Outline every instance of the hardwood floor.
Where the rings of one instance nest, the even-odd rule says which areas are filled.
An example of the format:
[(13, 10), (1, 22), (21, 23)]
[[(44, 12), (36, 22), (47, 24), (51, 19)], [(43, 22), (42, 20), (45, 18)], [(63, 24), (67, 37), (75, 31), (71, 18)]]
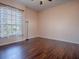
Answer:
[(0, 47), (0, 59), (79, 59), (79, 45), (70, 43), (62, 42), (60, 41), (50, 40), (42, 38), (35, 38), (33, 39), (32, 39), (25, 41), (13, 44), (9, 45), (3, 46)]

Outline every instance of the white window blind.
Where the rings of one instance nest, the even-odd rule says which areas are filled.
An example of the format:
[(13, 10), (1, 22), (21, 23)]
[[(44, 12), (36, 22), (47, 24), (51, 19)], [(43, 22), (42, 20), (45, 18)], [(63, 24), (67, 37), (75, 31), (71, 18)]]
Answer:
[(9, 6), (0, 4), (0, 38), (4, 38), (12, 36), (21, 36), (22, 34), (22, 25), (23, 15), (23, 11), (20, 10)]

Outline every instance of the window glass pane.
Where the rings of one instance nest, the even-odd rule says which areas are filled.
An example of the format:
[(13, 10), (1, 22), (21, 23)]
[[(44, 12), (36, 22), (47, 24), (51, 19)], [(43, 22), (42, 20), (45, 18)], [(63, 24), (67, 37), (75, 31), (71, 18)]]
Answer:
[(15, 35), (17, 30), (17, 29), (16, 25), (12, 25), (12, 34)]
[(6, 33), (7, 31), (8, 36), (12, 35), (11, 28), (13, 26), (9, 25), (5, 26), (7, 27)]
[(7, 15), (11, 15), (12, 14), (11, 11), (12, 9), (10, 7), (6, 6), (6, 10), (5, 8)]
[(11, 24), (11, 15), (7, 15), (7, 24)]
[(6, 29), (6, 25), (1, 25), (1, 35), (2, 37), (6, 37), (7, 35)]
[(17, 29), (16, 33), (17, 35), (21, 35), (22, 34), (21, 30), (22, 31), (21, 25), (17, 25)]
[(16, 13), (16, 9), (12, 8), (12, 14), (14, 17)]
[(0, 11), (0, 25), (1, 23), (1, 9)]
[(6, 17), (7, 17), (7, 21), (11, 20), (9, 21), (11, 21), (12, 16), (9, 14), (7, 14)]
[(16, 16), (14, 15), (12, 15), (12, 20), (11, 18), (12, 23), (10, 24), (16, 24)]
[(16, 23), (18, 24), (22, 24), (22, 16), (21, 15), (17, 15), (16, 18)]
[(1, 24), (0, 26), (0, 39), (1, 37)]
[(7, 22), (7, 16), (5, 14), (1, 14), (1, 18), (0, 21), (1, 19), (1, 24), (6, 24)]
[(21, 22), (23, 21), (19, 20), (21, 21), (16, 20), (16, 23), (20, 25), (23, 24)]

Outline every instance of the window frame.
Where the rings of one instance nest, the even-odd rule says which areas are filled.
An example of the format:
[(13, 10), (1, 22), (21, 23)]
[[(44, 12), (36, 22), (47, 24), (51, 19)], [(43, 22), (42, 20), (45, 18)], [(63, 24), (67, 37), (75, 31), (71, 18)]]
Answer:
[[(0, 29), (0, 38), (5, 38), (6, 37), (14, 36), (15, 35), (15, 36), (22, 36), (23, 35), (23, 30), (22, 30), (23, 21), (22, 20), (23, 20), (23, 11), (16, 9), (16, 8), (13, 8), (9, 6), (6, 6), (6, 5), (0, 5), (0, 19), (1, 19), (2, 16), (1, 14), (3, 14), (4, 15), (2, 19), (6, 19), (6, 24), (4, 22), (2, 23), (3, 20), (0, 20), (0, 27), (1, 29)], [(5, 26), (7, 25), (7, 26), (11, 26), (10, 32), (11, 31), (11, 35), (10, 35), (10, 33), (8, 34), (7, 32), (5, 35), (2, 32), (4, 32), (4, 30), (2, 29), (3, 24)], [(16, 29), (17, 29), (17, 25), (20, 28), (19, 30), (21, 33), (17, 34), (16, 33), (13, 35), (13, 33), (12, 33), (13, 31), (12, 31), (12, 28), (13, 26), (16, 26)], [(6, 12), (7, 11), (8, 11), (7, 8), (10, 8), (11, 9), (10, 11), (11, 11), (11, 14), (8, 14), (8, 12)], [(13, 21), (14, 19), (12, 17), (15, 16), (15, 24), (13, 24)], [(11, 16), (11, 19), (8, 18), (8, 17), (4, 18), (4, 16), (7, 16), (8, 15), (8, 16)], [(11, 23), (10, 24), (7, 22), (7, 20), (11, 20)], [(4, 10), (1, 10), (1, 6), (3, 8), (6, 10), (5, 12)], [(13, 12), (12, 11), (15, 11), (15, 13), (17, 13), (17, 14), (13, 15)], [(3, 11), (3, 13), (1, 13), (1, 11)], [(17, 22), (20, 21), (21, 23)], [(18, 32), (17, 30), (14, 30)], [(21, 13), (20, 15), (18, 14)], [(8, 19), (6, 19), (6, 18), (8, 18)], [(19, 19), (17, 20), (17, 18)], [(7, 27), (6, 29), (8, 29)], [(5, 30), (6, 32), (7, 30)], [(18, 12), (20, 12), (18, 13)], [(19, 16), (17, 17), (17, 16)], [(21, 18), (20, 17), (21, 17)], [(8, 30), (9, 31), (9, 30)]]

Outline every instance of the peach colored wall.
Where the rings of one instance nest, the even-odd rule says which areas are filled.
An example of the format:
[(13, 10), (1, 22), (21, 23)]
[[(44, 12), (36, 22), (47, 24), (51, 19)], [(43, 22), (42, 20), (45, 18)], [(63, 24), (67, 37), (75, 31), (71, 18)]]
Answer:
[[(28, 20), (29, 21), (28, 26), (28, 38), (32, 38), (37, 37), (38, 33), (37, 31), (38, 31), (37, 29), (38, 25), (37, 27), (38, 21), (37, 22), (38, 17), (37, 19), (38, 15), (37, 12), (32, 11), (34, 10), (27, 9), (25, 10), (26, 20)], [(26, 26), (26, 28), (27, 28), (27, 27)], [(27, 34), (27, 33), (26, 32), (26, 34)]]
[(3, 45), (16, 42), (20, 41), (25, 40), (26, 37), (27, 39), (27, 24), (25, 24), (25, 20), (26, 22), (28, 19), (29, 23), (28, 27), (29, 25), (28, 30), (29, 30), (28, 33), (28, 35), (29, 33), (28, 38), (32, 38), (37, 37), (37, 12), (34, 11), (29, 9), (30, 8), (27, 8), (23, 5), (17, 2), (15, 1), (17, 0), (0, 0), (0, 3), (2, 3), (13, 6), (14, 7), (24, 10), (23, 15), (24, 13), (24, 25), (25, 25), (24, 29), (25, 29), (23, 33), (24, 33), (24, 37), (23, 38), (15, 39), (11, 38), (13, 39), (0, 40), (0, 45)]
[(65, 3), (61, 5), (57, 6), (53, 8), (50, 8), (46, 10), (39, 12), (39, 36), (42, 37), (46, 38), (59, 40), (64, 41), (75, 43), (78, 43), (79, 45), (79, 3), (77, 2), (67, 2), (69, 3)]

